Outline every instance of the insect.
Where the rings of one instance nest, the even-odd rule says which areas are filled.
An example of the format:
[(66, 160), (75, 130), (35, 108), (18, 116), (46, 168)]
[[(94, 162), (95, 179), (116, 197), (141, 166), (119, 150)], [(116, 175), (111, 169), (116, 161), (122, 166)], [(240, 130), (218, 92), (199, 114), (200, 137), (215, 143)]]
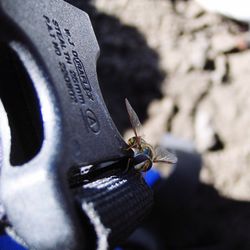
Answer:
[(148, 171), (152, 167), (153, 163), (164, 163), (172, 165), (177, 162), (177, 157), (173, 154), (168, 151), (164, 148), (160, 147), (153, 148), (152, 146), (143, 139), (142, 126), (138, 117), (136, 113), (132, 107), (127, 99), (125, 99), (126, 106), (132, 128), (134, 133), (133, 137), (129, 138), (128, 143), (129, 149), (133, 149), (134, 153), (134, 157), (131, 159), (131, 163), (132, 163), (135, 169), (144, 172)]

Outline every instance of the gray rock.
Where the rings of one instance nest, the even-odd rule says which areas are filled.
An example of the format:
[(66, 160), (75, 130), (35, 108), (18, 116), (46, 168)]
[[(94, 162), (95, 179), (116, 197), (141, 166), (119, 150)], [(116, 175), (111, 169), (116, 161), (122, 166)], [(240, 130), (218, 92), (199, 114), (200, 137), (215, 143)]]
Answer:
[(220, 54), (226, 53), (233, 50), (237, 47), (236, 38), (235, 36), (229, 33), (225, 30), (216, 34), (216, 32), (214, 35), (211, 40), (212, 48), (215, 52), (215, 53)]
[(225, 55), (219, 55), (215, 60), (215, 70), (212, 76), (212, 80), (215, 84), (219, 84), (229, 82), (229, 71), (230, 73), (229, 64), (227, 58)]
[(195, 140), (197, 149), (201, 152), (203, 152), (212, 149), (217, 143), (216, 134), (212, 119), (212, 115), (205, 111), (206, 110), (199, 109), (197, 113), (196, 113), (194, 125), (195, 133)]

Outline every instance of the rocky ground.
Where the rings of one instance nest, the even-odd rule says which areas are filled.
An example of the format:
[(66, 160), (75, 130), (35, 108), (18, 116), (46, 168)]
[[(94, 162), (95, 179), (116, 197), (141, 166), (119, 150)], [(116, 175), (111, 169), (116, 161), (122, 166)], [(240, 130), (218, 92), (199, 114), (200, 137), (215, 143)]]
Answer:
[(242, 48), (241, 40), (245, 35), (246, 25), (225, 18), (205, 11), (193, 0), (186, 1), (150, 0), (94, 0), (85, 2), (77, 1), (79, 6), (89, 12), (101, 49), (101, 54), (98, 63), (98, 74), (101, 87), (110, 112), (119, 129), (123, 133), (130, 127), (124, 104), (125, 96), (129, 99), (142, 121), (148, 141), (156, 144), (165, 132), (170, 132), (174, 135), (194, 142), (197, 149), (202, 155), (204, 163), (200, 175), (200, 185), (192, 203), (184, 212), (185, 216), (166, 221), (167, 245), (175, 245), (176, 249), (180, 249), (200, 246), (217, 245), (222, 242), (228, 242), (227, 249), (250, 249), (250, 241), (247, 234), (250, 223), (250, 132), (248, 128), (250, 123), (250, 117), (247, 112), (250, 107), (250, 82), (250, 51)]
[[(250, 135), (248, 127), (250, 123), (250, 117), (247, 113), (250, 102), (249, 98), (250, 90), (248, 83), (250, 79), (250, 54), (249, 50), (240, 51), (237, 47), (240, 37), (244, 35), (244, 26), (217, 15), (205, 12), (195, 1), (175, 1), (174, 4), (166, 0), (138, 0), (134, 1), (128, 0), (97, 0), (93, 3), (98, 11), (116, 20), (118, 27), (106, 27), (105, 35), (109, 35), (103, 42), (104, 49), (99, 68), (101, 71), (99, 75), (105, 97), (111, 112), (120, 127), (127, 127), (125, 111), (121, 117), (120, 106), (124, 105), (121, 96), (127, 96), (143, 121), (148, 140), (155, 144), (165, 132), (170, 132), (179, 137), (194, 141), (198, 150), (204, 157), (204, 167), (201, 174), (203, 180), (212, 184), (224, 195), (237, 199), (250, 200), (250, 143), (248, 139)], [(109, 45), (110, 59), (105, 55)], [(106, 83), (106, 79), (102, 82), (103, 73), (110, 83)], [(104, 56), (107, 61), (112, 58), (112, 62), (104, 63)], [(116, 87), (115, 92), (111, 89), (114, 83)], [(109, 75), (104, 71), (110, 71)]]

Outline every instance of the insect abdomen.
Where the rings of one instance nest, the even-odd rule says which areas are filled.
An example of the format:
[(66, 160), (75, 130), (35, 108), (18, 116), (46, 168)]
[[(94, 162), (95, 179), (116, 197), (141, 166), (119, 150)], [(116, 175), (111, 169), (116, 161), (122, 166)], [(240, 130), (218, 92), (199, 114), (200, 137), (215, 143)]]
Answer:
[(138, 155), (137, 153), (133, 159), (133, 164), (135, 169), (138, 170), (145, 172), (149, 170), (152, 166), (152, 162), (151, 158), (147, 155), (143, 153), (138, 153)]

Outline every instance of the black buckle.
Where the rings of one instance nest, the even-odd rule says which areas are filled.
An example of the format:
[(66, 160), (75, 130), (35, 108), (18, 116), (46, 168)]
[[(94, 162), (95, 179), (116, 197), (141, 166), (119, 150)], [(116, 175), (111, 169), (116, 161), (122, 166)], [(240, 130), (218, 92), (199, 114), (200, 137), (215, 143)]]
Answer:
[[(132, 170), (125, 172), (127, 159), (132, 157), (132, 152), (124, 149), (127, 147), (112, 121), (104, 103), (97, 80), (96, 65), (99, 49), (88, 15), (82, 11), (61, 0), (0, 0), (0, 68), (2, 80), (0, 88), (0, 112), (1, 116), (0, 127), (3, 157), (1, 175), (1, 199), (9, 221), (17, 233), (31, 249), (86, 249), (94, 245), (101, 248), (101, 244), (115, 244), (127, 236), (148, 212), (152, 204), (152, 193), (145, 183), (140, 174)], [(87, 175), (81, 175), (82, 167), (94, 166)]]

